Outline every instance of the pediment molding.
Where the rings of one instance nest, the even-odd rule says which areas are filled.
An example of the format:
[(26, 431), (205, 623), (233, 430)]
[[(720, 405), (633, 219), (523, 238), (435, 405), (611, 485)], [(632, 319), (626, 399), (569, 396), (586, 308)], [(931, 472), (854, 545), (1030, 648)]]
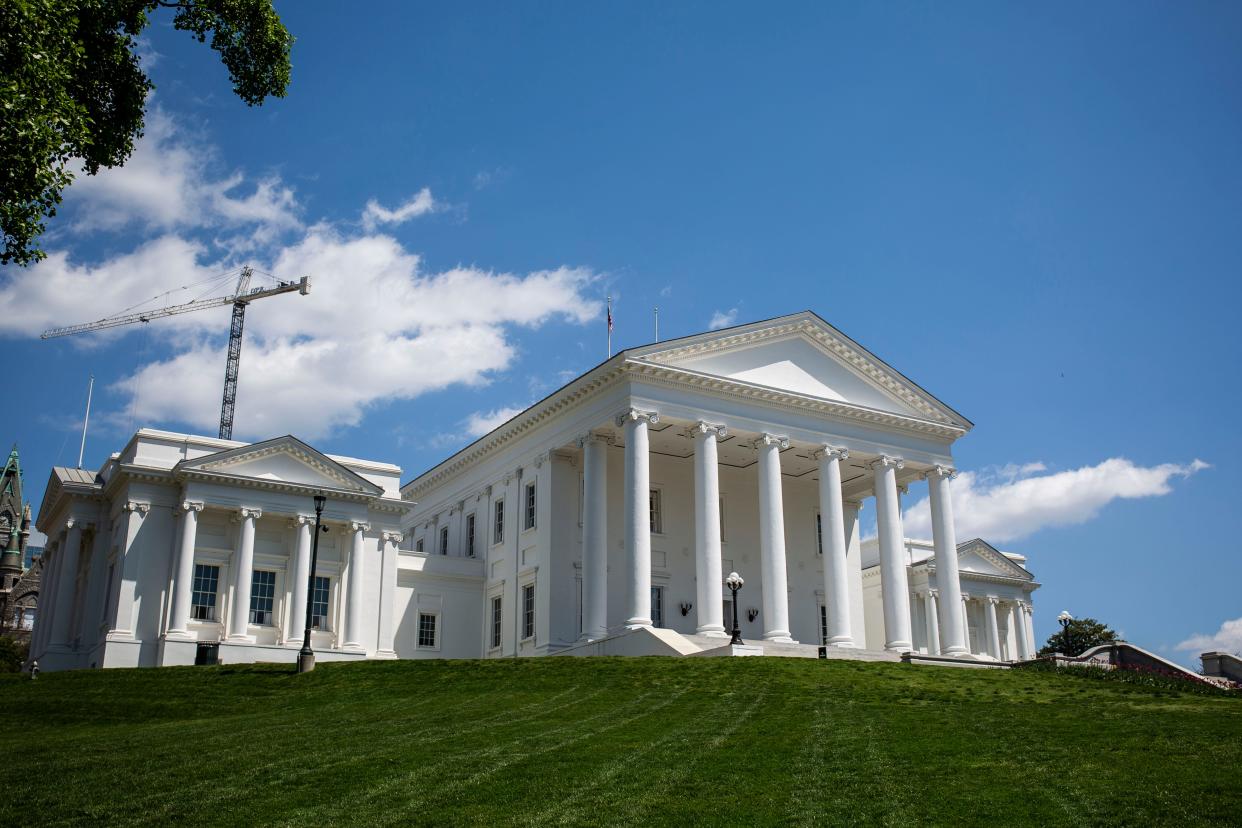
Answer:
[[(367, 498), (382, 497), (383, 489), (296, 438), (288, 436), (229, 449), (177, 464), (172, 471), (175, 477), (186, 478), (211, 479), (261, 488), (277, 489), (288, 488), (304, 489), (327, 488), (338, 494), (347, 493)], [(331, 482), (331, 486), (293, 480), (274, 479), (245, 473), (239, 468), (275, 456), (290, 457), (323, 478)]]

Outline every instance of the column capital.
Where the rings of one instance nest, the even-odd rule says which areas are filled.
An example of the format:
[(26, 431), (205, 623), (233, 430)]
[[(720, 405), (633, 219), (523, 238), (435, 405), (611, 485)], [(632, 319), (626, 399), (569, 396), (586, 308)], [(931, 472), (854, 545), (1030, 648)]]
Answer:
[(186, 512), (192, 511), (197, 513), (203, 511), (205, 504), (201, 501), (194, 501), (186, 500), (181, 502), (179, 507), (181, 511)]
[(144, 516), (149, 512), (151, 503), (135, 501), (127, 501), (122, 509), (131, 513), (136, 512)]
[(861, 511), (864, 507), (864, 502), (861, 500), (851, 500), (845, 499), (843, 503), (845, 507), (856, 512)]
[(967, 603), (971, 598), (971, 594), (965, 591), (961, 591), (961, 599), (963, 603)]
[(930, 598), (935, 599), (939, 599), (939, 589), (929, 589), (927, 593)]
[(589, 443), (593, 443), (598, 442), (607, 445), (615, 445), (615, 436), (611, 431), (601, 430), (593, 430), (577, 437), (575, 441), (578, 448), (584, 448)]
[(790, 445), (790, 441), (788, 437), (772, 434), (773, 433), (763, 432), (760, 437), (752, 441), (752, 446), (756, 449), (771, 445), (777, 445), (781, 450), (788, 449)]
[(361, 521), (351, 521), (349, 523), (351, 531), (357, 532), (361, 531), (363, 532), (371, 530), (369, 522)]
[(74, 528), (77, 524), (76, 518), (71, 517), (65, 520), (65, 529), (68, 530)]
[(687, 429), (687, 436), (694, 438), (710, 434), (714, 434), (717, 438), (724, 438), (728, 436), (728, 430), (726, 426), (722, 424), (715, 424), (700, 420)]
[(256, 520), (262, 517), (262, 510), (258, 508), (246, 507), (241, 507), (239, 510), (235, 520), (240, 521), (248, 518), (254, 520)]
[(385, 542), (390, 542), (399, 544), (403, 539), (404, 535), (400, 532), (383, 532), (382, 537)]
[(996, 596), (989, 595), (986, 598), (987, 603), (992, 606), (994, 606), (1000, 603), (1000, 599)]
[(660, 418), (657, 412), (631, 408), (621, 412), (615, 416), (614, 421), (617, 427), (622, 427), (631, 422), (645, 421), (651, 424), (658, 424)]
[(868, 467), (873, 469), (893, 467), (897, 470), (903, 469), (905, 464), (904, 458), (887, 455), (882, 455), (868, 464)]
[(290, 526), (297, 526), (313, 524), (315, 517), (314, 515), (306, 514), (298, 514), (290, 519)]
[(850, 455), (847, 448), (825, 444), (812, 452), (811, 456), (813, 460), (829, 459), (846, 460)]
[(941, 465), (935, 465), (921, 473), (921, 479), (927, 479), (934, 477), (945, 479), (951, 479), (957, 475), (957, 470), (953, 467)]

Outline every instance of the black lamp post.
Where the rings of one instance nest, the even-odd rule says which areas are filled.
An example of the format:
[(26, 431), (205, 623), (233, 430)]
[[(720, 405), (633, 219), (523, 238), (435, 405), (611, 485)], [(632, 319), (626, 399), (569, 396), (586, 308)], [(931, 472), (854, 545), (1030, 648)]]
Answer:
[(1077, 654), (1072, 653), (1072, 647), (1070, 629), (1070, 625), (1074, 618), (1064, 609), (1057, 617), (1057, 621), (1061, 624), (1063, 631), (1063, 645), (1066, 650), (1066, 655), (1073, 656)]
[(737, 594), (744, 584), (744, 579), (735, 572), (731, 572), (725, 582), (732, 592), (732, 634), (730, 645), (740, 645), (744, 643), (741, 637), (740, 628), (738, 618), (738, 601)]
[(310, 567), (308, 577), (304, 639), (298, 658), (298, 673), (304, 673), (313, 670), (315, 665), (315, 658), (311, 645), (311, 640), (313, 613), (315, 575), (317, 564), (317, 552), (319, 535), (321, 531), (327, 531), (328, 527), (321, 525), (322, 512), (326, 503), (326, 496), (317, 493), (314, 497), (315, 511), (315, 525), (313, 535)]

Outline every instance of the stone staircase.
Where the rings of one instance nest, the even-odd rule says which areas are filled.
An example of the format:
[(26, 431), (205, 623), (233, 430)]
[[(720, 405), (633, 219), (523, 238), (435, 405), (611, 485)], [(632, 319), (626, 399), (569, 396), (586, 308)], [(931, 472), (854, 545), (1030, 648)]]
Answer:
[[(743, 640), (746, 645), (761, 648), (763, 656), (819, 659), (819, 646), (810, 644), (798, 643), (779, 643), (760, 640)], [(829, 647), (826, 651), (827, 658), (834, 659), (877, 662), (901, 662), (901, 657), (897, 654), (887, 652), (856, 649)], [(690, 635), (682, 634), (683, 638), (703, 650), (709, 650), (725, 646), (728, 642), (728, 638), (719, 638), (700, 635)]]

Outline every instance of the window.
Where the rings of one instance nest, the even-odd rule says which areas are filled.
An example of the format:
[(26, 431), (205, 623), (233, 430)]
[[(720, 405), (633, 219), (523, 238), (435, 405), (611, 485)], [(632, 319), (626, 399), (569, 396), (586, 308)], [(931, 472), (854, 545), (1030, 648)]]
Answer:
[(657, 534), (662, 534), (662, 525), (661, 494), (660, 490), (654, 489), (650, 491), (649, 507), (650, 523), (650, 532)]
[(822, 555), (823, 551), (822, 538), (822, 514), (817, 512), (816, 515), (816, 526), (817, 548), (817, 554)]
[(525, 516), (524, 529), (535, 529), (536, 521), (536, 482), (531, 482), (526, 485), (525, 490)]
[(219, 574), (219, 566), (197, 564), (195, 568), (192, 593), (191, 619), (211, 621), (216, 620), (216, 610)]
[(19, 628), (23, 630), (32, 630), (34, 625), (35, 613), (35, 608), (31, 607), (27, 607), (20, 610), (20, 620), (18, 624)]
[(420, 538), (416, 540), (415, 547), (415, 551), (420, 553), (424, 551), (424, 538)]
[(501, 646), (502, 626), (502, 596), (494, 596), (491, 601), (491, 620), (492, 624), (491, 635), (491, 648), (498, 648)]
[(821, 636), (821, 645), (828, 645), (828, 634), (827, 609), (825, 605), (820, 605), (819, 608), (820, 628)]
[(664, 613), (663, 600), (664, 588), (656, 586), (651, 588), (651, 615), (653, 626), (660, 628), (664, 628)]
[(328, 621), (330, 588), (330, 578), (317, 575), (314, 580), (314, 584), (311, 610), (312, 616), (312, 627), (316, 629), (329, 629)]
[(440, 529), (439, 544), (439, 554), (443, 556), (447, 556), (449, 551), (449, 531), (447, 526)]
[(252, 577), (249, 622), (258, 625), (272, 625), (272, 621), (275, 586), (275, 572), (270, 571), (254, 570)]
[(504, 501), (502, 499), (495, 501), (494, 512), (494, 523), (493, 544), (498, 544), (503, 543), (504, 537)]
[(436, 627), (437, 617), (435, 614), (419, 613), (418, 641), (418, 647), (433, 648), (437, 647)]
[(466, 553), (468, 557), (475, 557), (475, 545), (476, 517), (474, 513), (470, 513), (466, 518)]
[(523, 624), (522, 639), (528, 639), (533, 638), (535, 633), (535, 587), (532, 583), (523, 587), (522, 591), (523, 609)]

